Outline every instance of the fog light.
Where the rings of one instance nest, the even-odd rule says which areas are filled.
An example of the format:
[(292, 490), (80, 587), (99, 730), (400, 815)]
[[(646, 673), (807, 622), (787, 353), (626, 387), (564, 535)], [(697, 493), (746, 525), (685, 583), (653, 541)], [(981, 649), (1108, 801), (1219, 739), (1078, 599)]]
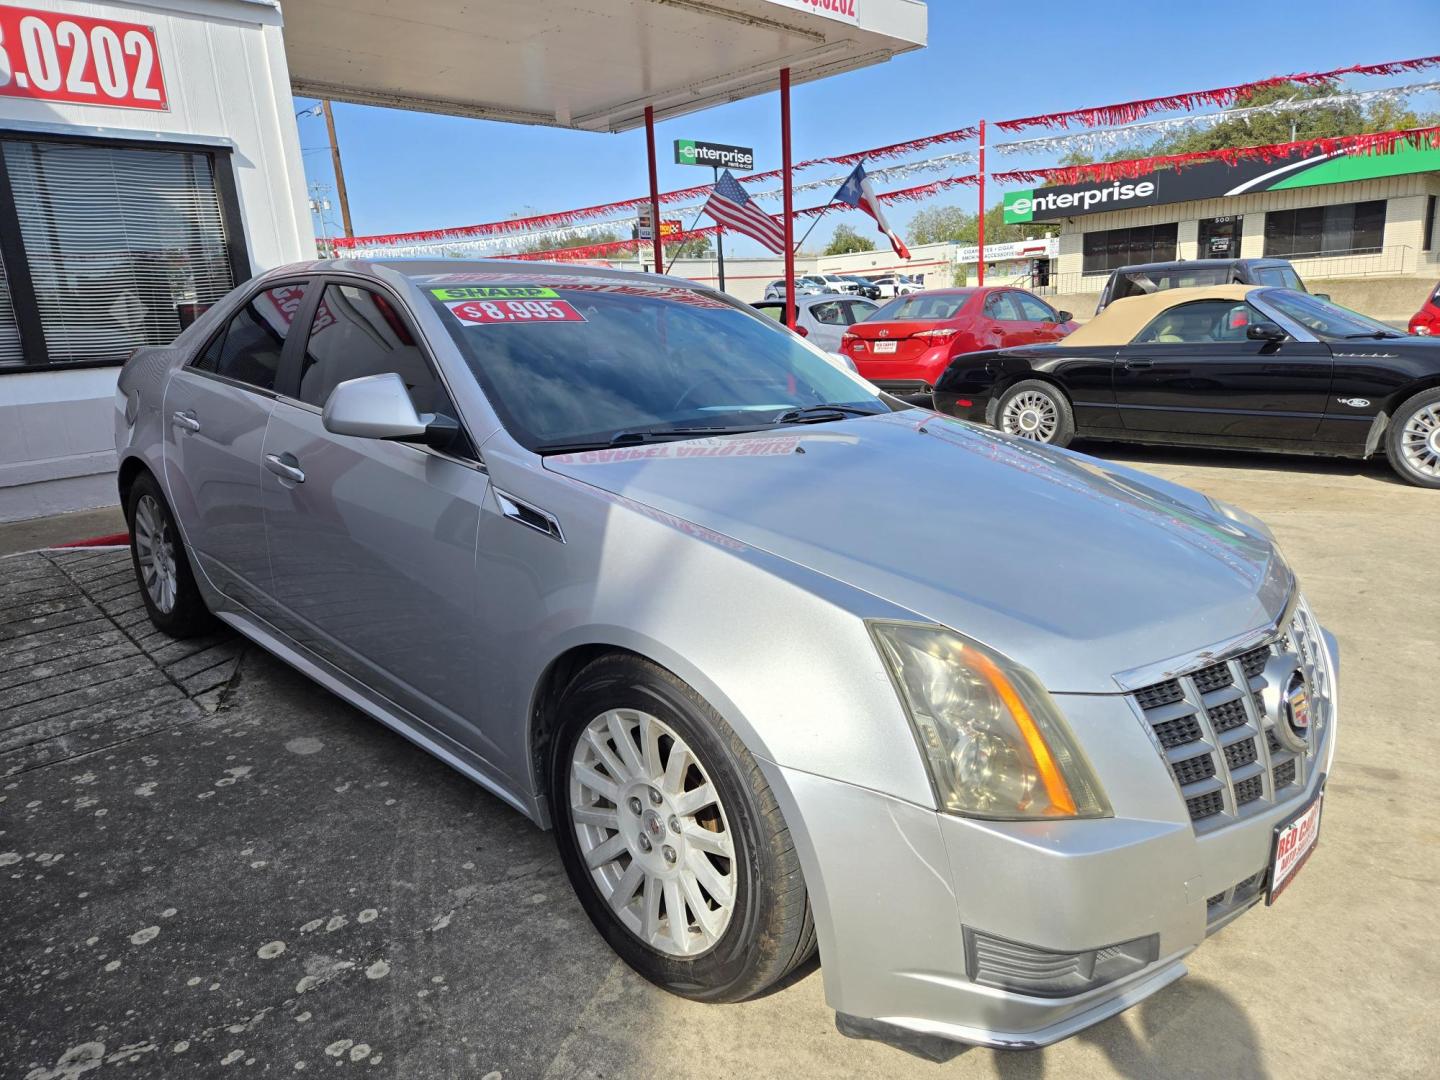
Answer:
[(1075, 952), (1058, 952), (989, 935), (966, 927), (964, 931), (966, 952), (967, 974), (977, 984), (1035, 997), (1065, 997), (1079, 994), (1133, 974), (1158, 959), (1158, 935), (1151, 935), (1095, 949)]

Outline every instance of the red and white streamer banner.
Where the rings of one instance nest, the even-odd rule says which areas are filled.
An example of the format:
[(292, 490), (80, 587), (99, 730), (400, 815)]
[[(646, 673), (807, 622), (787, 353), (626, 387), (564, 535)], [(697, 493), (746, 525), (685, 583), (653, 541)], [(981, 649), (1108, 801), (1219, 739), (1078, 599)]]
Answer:
[[(335, 247), (340, 250), (434, 242), (442, 242), (561, 228), (581, 222), (634, 212), (649, 201), (649, 195), (551, 213), (458, 227), (334, 239)], [(863, 160), (888, 160), (905, 156), (932, 146), (970, 140), (978, 134), (978, 127), (971, 126), (857, 152), (805, 160), (793, 166), (794, 172), (823, 164), (853, 166)], [(708, 193), (712, 183), (660, 193), (659, 201), (664, 205), (696, 199)], [(737, 178), (745, 185), (781, 178), (784, 170), (776, 169)]]
[(1164, 168), (1182, 169), (1187, 165), (1220, 160), (1232, 166), (1241, 160), (1282, 161), (1299, 155), (1390, 154), (1401, 144), (1417, 148), (1440, 148), (1440, 126), (1373, 133), (1317, 138), (1283, 143), (1221, 149), (1060, 167), (1009, 171), (989, 174), (998, 183), (1056, 183), (1105, 182), (1139, 177)]
[[(521, 260), (565, 261), (572, 260), (597, 259), (633, 252), (640, 245), (650, 246), (650, 240), (628, 239), (601, 244), (586, 245), (519, 254), (509, 257)], [(940, 179), (930, 183), (878, 194), (878, 200), (884, 204), (919, 201), (959, 185), (974, 185), (978, 183), (978, 174)], [(857, 209), (845, 203), (833, 203), (796, 210), (794, 217), (816, 217), (831, 211), (842, 212)], [(697, 238), (715, 236), (720, 230), (716, 225), (682, 232), (665, 239), (665, 243), (680, 243)]]
[(1323, 72), (1297, 73), (1228, 86), (1096, 107), (1070, 110), (996, 122), (995, 126), (1008, 133), (1032, 127), (1067, 127), (1073, 125), (1095, 127), (1129, 124), (1155, 112), (1190, 110), (1204, 106), (1224, 107), (1248, 98), (1260, 90), (1279, 85), (1329, 85), (1347, 75), (1388, 76), (1440, 66), (1440, 55), (1365, 65), (1354, 65)]

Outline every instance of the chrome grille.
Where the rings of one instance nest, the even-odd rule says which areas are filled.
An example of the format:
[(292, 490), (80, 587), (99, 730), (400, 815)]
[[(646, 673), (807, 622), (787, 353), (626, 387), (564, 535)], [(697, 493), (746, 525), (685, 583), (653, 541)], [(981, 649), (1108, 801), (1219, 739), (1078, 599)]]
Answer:
[[(1332, 694), (1318, 627), (1303, 600), (1294, 606), (1290, 622), (1266, 644), (1248, 646), (1230, 653), (1207, 651), (1204, 664), (1179, 676), (1135, 688), (1129, 695), (1148, 725), (1179, 790), (1197, 833), (1211, 831), (1299, 795), (1314, 767), (1314, 753), (1330, 721)], [(1264, 669), (1272, 655), (1293, 651), (1307, 676), (1311, 695), (1311, 750), (1298, 755), (1286, 749), (1273, 732), (1260, 695), (1266, 687)]]

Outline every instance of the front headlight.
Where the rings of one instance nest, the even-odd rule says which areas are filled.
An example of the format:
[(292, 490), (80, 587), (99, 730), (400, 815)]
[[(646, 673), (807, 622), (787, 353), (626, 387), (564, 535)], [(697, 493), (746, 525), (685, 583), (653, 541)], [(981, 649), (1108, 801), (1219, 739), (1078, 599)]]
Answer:
[(1044, 819), (1109, 816), (1111, 812), (1093, 772), (1074, 741), (1054, 701), (1034, 675), (1003, 657), (940, 626), (904, 623), (871, 622), (870, 628), (912, 723), (942, 809), (958, 814), (994, 819)]
[(1269, 526), (1261, 519), (1248, 511), (1229, 503), (1210, 497), (1208, 501), (1215, 512), (1230, 521), (1262, 536), (1274, 544), (1275, 538)]

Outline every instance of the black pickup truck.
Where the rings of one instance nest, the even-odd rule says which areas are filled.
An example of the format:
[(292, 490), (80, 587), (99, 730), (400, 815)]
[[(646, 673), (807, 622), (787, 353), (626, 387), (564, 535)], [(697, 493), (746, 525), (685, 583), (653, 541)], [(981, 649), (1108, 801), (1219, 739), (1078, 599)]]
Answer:
[(1170, 289), (1233, 284), (1248, 284), (1280, 287), (1302, 292), (1308, 291), (1292, 265), (1284, 259), (1250, 258), (1206, 259), (1150, 263), (1121, 267), (1113, 271), (1105, 286), (1096, 309), (1096, 315), (1114, 300)]

